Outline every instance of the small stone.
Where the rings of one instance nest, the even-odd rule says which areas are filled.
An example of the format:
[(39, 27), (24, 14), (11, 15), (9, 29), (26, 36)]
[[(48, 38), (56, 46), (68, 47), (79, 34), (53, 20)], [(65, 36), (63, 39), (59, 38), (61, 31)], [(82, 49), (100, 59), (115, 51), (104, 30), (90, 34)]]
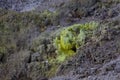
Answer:
[(72, 17), (72, 14), (70, 13), (69, 12), (68, 17)]
[(41, 55), (37, 52), (38, 53), (33, 53), (31, 56), (31, 60), (32, 62), (37, 61), (39, 56)]
[(117, 63), (115, 67), (115, 71), (118, 73), (120, 73), (120, 62), (118, 63)]

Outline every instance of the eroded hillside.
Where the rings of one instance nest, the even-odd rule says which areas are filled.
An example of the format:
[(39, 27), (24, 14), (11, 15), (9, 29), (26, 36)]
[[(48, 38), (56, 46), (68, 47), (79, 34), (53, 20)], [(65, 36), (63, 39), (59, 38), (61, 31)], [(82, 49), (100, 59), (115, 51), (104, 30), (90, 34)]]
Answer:
[[(120, 80), (120, 42), (119, 44), (120, 36), (120, 0), (18, 0), (0, 0), (0, 8), (1, 6), (0, 13), (0, 80), (67, 80), (65, 79), (72, 80)], [(98, 26), (95, 29), (94, 26)], [(90, 23), (93, 22), (93, 24)]]

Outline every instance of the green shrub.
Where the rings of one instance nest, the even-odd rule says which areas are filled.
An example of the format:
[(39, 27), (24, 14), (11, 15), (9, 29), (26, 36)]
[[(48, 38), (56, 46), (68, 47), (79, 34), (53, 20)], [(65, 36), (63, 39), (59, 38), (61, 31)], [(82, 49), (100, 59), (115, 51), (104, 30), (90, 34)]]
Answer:
[[(42, 12), (24, 12), (20, 13), (18, 12), (12, 11), (1, 9), (0, 10), (0, 43), (1, 41), (0, 46), (0, 53), (6, 53), (11, 50), (16, 50), (17, 47), (17, 51), (18, 50), (24, 47), (28, 46), (29, 45), (25, 42), (29, 41), (27, 36), (30, 34), (31, 34), (31, 31), (33, 28), (38, 29), (38, 27), (40, 31), (39, 32), (45, 31), (49, 25), (54, 25), (55, 22), (56, 24), (56, 18), (58, 17), (58, 13), (57, 11), (51, 12), (47, 10), (46, 10)], [(18, 45), (20, 46), (15, 46)]]
[(57, 60), (60, 61), (60, 62), (65, 60), (67, 56), (68, 57), (74, 55), (76, 51), (76, 49), (83, 45), (85, 42), (86, 37), (90, 37), (92, 34), (93, 30), (95, 30), (97, 28), (98, 24), (97, 22), (88, 22), (90, 23), (81, 24), (77, 24), (70, 26), (67, 28), (65, 28), (61, 31), (59, 37), (58, 35), (54, 41), (54, 44), (57, 49), (57, 51), (58, 55)]
[(4, 54), (6, 52), (6, 48), (4, 47), (0, 47), (0, 54)]

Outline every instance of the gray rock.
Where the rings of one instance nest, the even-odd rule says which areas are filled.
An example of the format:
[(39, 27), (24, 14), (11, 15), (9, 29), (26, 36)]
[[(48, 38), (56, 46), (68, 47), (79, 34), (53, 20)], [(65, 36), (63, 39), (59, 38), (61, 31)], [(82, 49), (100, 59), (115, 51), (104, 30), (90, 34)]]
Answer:
[(0, 7), (6, 9), (10, 9), (18, 11), (23, 11), (21, 12), (25, 11), (29, 11), (32, 10), (38, 6), (41, 2), (43, 0), (0, 0)]
[(115, 71), (118, 73), (120, 73), (120, 62), (118, 62), (117, 64), (116, 62)]
[(31, 62), (40, 61), (41, 59), (40, 53), (36, 52), (37, 53), (33, 53), (31, 56)]

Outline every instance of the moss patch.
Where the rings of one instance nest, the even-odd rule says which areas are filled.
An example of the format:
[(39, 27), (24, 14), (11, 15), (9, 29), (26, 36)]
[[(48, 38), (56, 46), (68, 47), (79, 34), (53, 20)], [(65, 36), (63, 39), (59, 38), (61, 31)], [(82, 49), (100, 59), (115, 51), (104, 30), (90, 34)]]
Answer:
[(98, 23), (96, 22), (88, 22), (90, 23), (80, 24), (76, 24), (68, 27), (61, 31), (60, 35), (56, 37), (56, 39), (54, 41), (54, 45), (56, 46), (58, 55), (57, 59), (59, 62), (63, 62), (66, 58), (67, 57), (74, 55), (74, 54), (76, 51), (76, 49), (83, 45), (85, 43), (85, 39), (88, 37), (92, 36), (94, 30), (98, 27)]

